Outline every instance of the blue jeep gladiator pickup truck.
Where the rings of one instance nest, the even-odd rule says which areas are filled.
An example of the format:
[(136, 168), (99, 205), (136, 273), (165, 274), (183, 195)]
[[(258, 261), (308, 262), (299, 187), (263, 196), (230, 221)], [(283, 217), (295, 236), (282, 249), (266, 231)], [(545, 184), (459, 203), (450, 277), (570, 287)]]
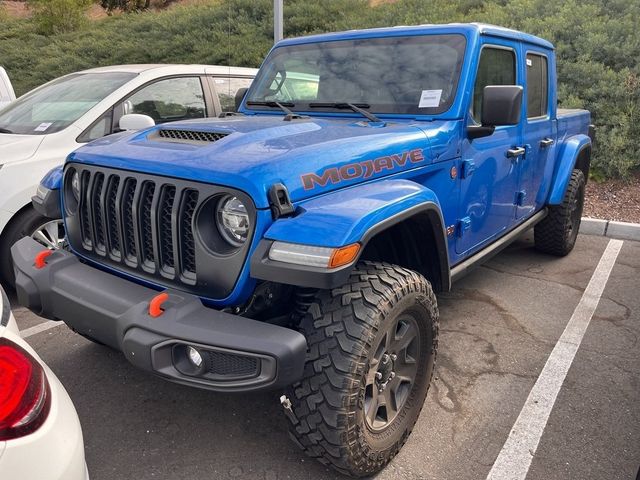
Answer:
[(438, 341), (437, 296), (474, 265), (484, 261), (533, 226), (537, 250), (562, 256), (572, 251), (579, 228), (593, 136), (588, 111), (557, 109), (555, 49), (549, 42), (527, 34), (488, 25), (460, 24), (387, 28), (320, 35), (281, 41), (270, 51), (249, 91), (240, 93), (238, 113), (217, 119), (167, 124), (132, 134), (124, 133), (93, 142), (70, 155), (63, 169), (45, 177), (34, 202), (41, 212), (64, 218), (70, 248), (50, 252), (28, 237), (12, 247), (19, 301), (40, 316), (65, 322), (79, 334), (122, 351), (130, 363), (173, 381), (218, 391), (277, 390), (288, 418), (293, 438), (310, 455), (344, 473), (363, 477), (384, 468), (404, 444), (420, 413), (432, 377)]

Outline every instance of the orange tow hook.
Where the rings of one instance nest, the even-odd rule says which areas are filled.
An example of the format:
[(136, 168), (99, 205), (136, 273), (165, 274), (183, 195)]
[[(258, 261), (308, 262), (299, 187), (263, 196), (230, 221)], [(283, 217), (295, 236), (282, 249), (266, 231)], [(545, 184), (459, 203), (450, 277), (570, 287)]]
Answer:
[(47, 263), (46, 264), (46, 259), (54, 252), (51, 250), (43, 250), (37, 254), (34, 261), (35, 267), (37, 269), (41, 269), (45, 267)]
[(149, 307), (149, 315), (154, 318), (158, 317), (163, 314), (164, 310), (161, 307), (163, 303), (167, 301), (169, 297), (167, 292), (156, 295), (150, 302)]

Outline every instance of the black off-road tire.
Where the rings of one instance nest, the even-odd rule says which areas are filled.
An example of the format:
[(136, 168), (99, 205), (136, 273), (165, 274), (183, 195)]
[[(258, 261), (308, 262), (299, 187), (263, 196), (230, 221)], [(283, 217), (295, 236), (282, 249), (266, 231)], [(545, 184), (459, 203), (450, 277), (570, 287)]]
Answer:
[(585, 186), (585, 177), (581, 170), (575, 169), (573, 171), (562, 202), (559, 206), (549, 206), (548, 215), (534, 227), (534, 237), (536, 249), (542, 252), (558, 256), (565, 256), (571, 252), (575, 245), (580, 225), (584, 202)]
[[(360, 262), (344, 286), (331, 290), (320, 291), (301, 322), (300, 329), (307, 337), (308, 349), (303, 379), (293, 386), (289, 394), (293, 412), (290, 431), (293, 439), (308, 455), (344, 474), (359, 476), (371, 475), (381, 470), (398, 452), (408, 438), (422, 409), (432, 377), (437, 349), (439, 316), (436, 299), (430, 284), (421, 274), (389, 264)], [(389, 393), (393, 390), (393, 378), (403, 389), (401, 402), (396, 395), (394, 405), (401, 405), (383, 427), (375, 426), (378, 412), (388, 413), (385, 406), (378, 407), (379, 401), (375, 399), (375, 409), (371, 411), (372, 395), (386, 395), (372, 392), (371, 378), (383, 367), (381, 349), (390, 342), (404, 343), (409, 337), (409, 331), (413, 332), (410, 346), (394, 357), (393, 371), (406, 372), (407, 367), (415, 369), (415, 380), (409, 386), (403, 382), (404, 374), (400, 373), (389, 380)], [(375, 419), (365, 417), (367, 404)], [(410, 360), (409, 352), (417, 357), (414, 364)]]
[(8, 289), (13, 290), (15, 285), (15, 277), (10, 250), (14, 243), (26, 236), (30, 236), (36, 229), (51, 220), (39, 214), (32, 208), (26, 208), (12, 219), (5, 229), (0, 240), (0, 282)]

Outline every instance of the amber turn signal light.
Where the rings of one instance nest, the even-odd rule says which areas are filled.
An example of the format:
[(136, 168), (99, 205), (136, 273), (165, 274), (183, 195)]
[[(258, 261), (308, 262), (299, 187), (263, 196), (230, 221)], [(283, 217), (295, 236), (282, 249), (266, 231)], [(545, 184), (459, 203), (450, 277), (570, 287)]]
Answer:
[(334, 268), (342, 266), (351, 263), (356, 257), (360, 249), (360, 243), (355, 243), (350, 245), (336, 249), (334, 251), (330, 259), (329, 268)]

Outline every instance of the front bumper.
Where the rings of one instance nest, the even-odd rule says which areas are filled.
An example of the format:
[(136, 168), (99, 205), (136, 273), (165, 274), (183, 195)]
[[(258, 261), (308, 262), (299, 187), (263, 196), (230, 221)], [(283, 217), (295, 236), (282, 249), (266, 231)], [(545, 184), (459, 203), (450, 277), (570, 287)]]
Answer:
[[(12, 247), (18, 299), (21, 304), (41, 316), (55, 320), (62, 320), (76, 332), (122, 351), (127, 359), (136, 366), (175, 382), (218, 391), (249, 391), (278, 388), (289, 385), (302, 377), (307, 345), (304, 336), (293, 330), (204, 307), (198, 297), (169, 289), (169, 299), (162, 305), (163, 313), (155, 318), (149, 314), (150, 302), (159, 292), (82, 263), (74, 254), (61, 250), (55, 251), (46, 260), (46, 265), (38, 270), (33, 261), (43, 247), (30, 238), (23, 238)], [(203, 365), (198, 371), (187, 371), (186, 345), (194, 346), (202, 353)]]

